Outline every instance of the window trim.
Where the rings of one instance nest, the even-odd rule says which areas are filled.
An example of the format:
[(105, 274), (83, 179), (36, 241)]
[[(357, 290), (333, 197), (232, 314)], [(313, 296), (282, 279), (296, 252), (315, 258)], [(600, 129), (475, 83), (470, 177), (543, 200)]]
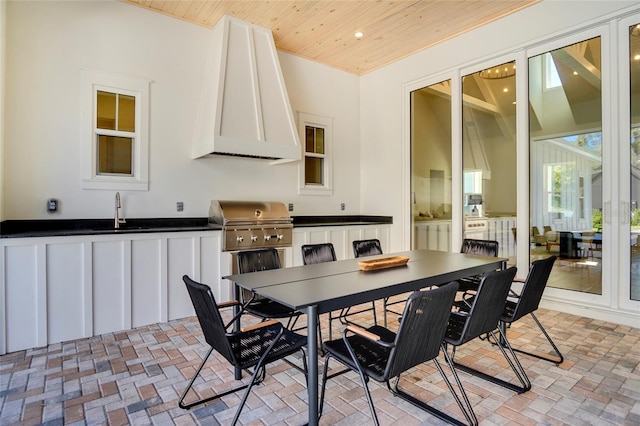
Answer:
[[(299, 195), (333, 195), (332, 154), (332, 145), (333, 139), (332, 135), (333, 129), (333, 119), (331, 118), (302, 112), (298, 112), (298, 118), (299, 132), (301, 143), (302, 159), (299, 163), (298, 169)], [(319, 154), (309, 153), (306, 152), (306, 126), (311, 126), (324, 129), (324, 149), (325, 149), (323, 169), (324, 183), (321, 185), (307, 185), (305, 182), (305, 161), (306, 157), (319, 157)]]
[[(82, 95), (81, 116), (82, 188), (86, 189), (123, 190), (148, 190), (149, 150), (148, 132), (149, 120), (149, 80), (92, 70), (82, 69), (81, 74), (81, 91)], [(103, 174), (97, 174), (97, 130), (95, 125), (97, 110), (97, 90), (135, 96), (135, 132), (126, 132), (134, 134), (132, 166), (132, 176)]]

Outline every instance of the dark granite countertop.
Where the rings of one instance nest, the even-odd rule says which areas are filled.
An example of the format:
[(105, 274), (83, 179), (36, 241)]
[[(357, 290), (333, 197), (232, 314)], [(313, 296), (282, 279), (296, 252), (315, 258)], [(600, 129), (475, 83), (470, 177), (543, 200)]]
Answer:
[(331, 226), (366, 225), (392, 224), (393, 220), (392, 216), (353, 215), (336, 215), (332, 216), (292, 216), (294, 227), (308, 227)]
[[(7, 220), (0, 223), (0, 238), (16, 238), (62, 236), (85, 235), (98, 235), (140, 233), (207, 231), (220, 230), (222, 226), (215, 224), (210, 224), (206, 218), (160, 218), (138, 219), (126, 219), (126, 223), (120, 225), (120, 229), (114, 229), (114, 219), (69, 219), (47, 220)], [(385, 224), (392, 224), (392, 216), (364, 216), (360, 215), (352, 216), (340, 215), (338, 216), (292, 216), (294, 227), (336, 226)]]

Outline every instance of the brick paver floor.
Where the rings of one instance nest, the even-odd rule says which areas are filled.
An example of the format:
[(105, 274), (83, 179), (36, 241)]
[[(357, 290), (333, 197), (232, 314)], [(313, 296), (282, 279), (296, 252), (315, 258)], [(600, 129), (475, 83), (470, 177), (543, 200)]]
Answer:
[[(98, 425), (156, 425), (229, 424), (239, 401), (238, 395), (230, 395), (219, 401), (185, 410), (177, 406), (178, 398), (207, 350), (195, 316), (144, 327), (12, 353), (0, 357), (0, 425)], [(533, 384), (532, 390), (520, 395), (462, 372), (459, 373), (481, 425), (640, 425), (640, 329), (585, 318), (540, 308), (538, 316), (563, 352), (566, 360), (559, 366), (524, 355), (519, 356)], [(307, 396), (303, 375), (282, 361), (268, 367), (267, 379), (252, 391), (239, 422), (245, 425), (300, 425), (307, 422)], [(324, 413), (319, 423), (325, 425), (367, 425), (372, 423), (368, 406), (358, 376), (350, 372), (329, 382)], [(443, 424), (425, 412), (391, 395), (384, 386), (372, 381), (370, 386), (381, 425)], [(429, 363), (413, 368), (400, 384), (435, 406), (446, 410), (459, 419), (461, 415), (433, 365)], [(504, 378), (511, 378), (499, 351), (487, 343), (479, 340), (460, 347), (455, 358)], [(233, 371), (221, 357), (212, 356), (195, 387), (202, 398), (233, 383)], [(509, 331), (509, 338), (514, 346), (543, 351), (546, 344), (529, 317), (515, 324)], [(362, 322), (370, 321), (370, 313), (358, 319)], [(342, 334), (334, 328), (334, 338)]]

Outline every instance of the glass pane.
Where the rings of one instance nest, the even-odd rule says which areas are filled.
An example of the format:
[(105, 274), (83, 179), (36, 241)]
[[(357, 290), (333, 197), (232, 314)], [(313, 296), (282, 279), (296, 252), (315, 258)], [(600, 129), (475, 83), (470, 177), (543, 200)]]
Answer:
[(516, 141), (516, 63), (512, 61), (465, 76), (462, 80), (463, 100), (462, 118), (464, 187), (464, 238), (498, 240), (500, 256), (509, 258), (508, 264), (512, 265), (516, 263)]
[(310, 126), (306, 126), (305, 131), (306, 135), (305, 136), (305, 151), (310, 153), (314, 153), (315, 139), (315, 133), (314, 128)]
[(596, 294), (602, 294), (602, 148), (601, 42), (599, 37), (529, 58), (530, 197), (531, 249), (531, 261), (553, 255), (558, 256), (548, 283), (552, 287)]
[(96, 124), (97, 128), (103, 129), (116, 130), (116, 94), (102, 91), (97, 91), (97, 122)]
[(322, 128), (315, 128), (315, 153), (320, 154), (324, 154), (324, 129)]
[(115, 174), (133, 176), (132, 165), (132, 154), (133, 138), (118, 137), (102, 135), (98, 135), (97, 164), (97, 174)]
[(321, 158), (305, 157), (305, 184), (312, 185), (323, 185), (323, 164), (324, 160)]
[(631, 103), (631, 168), (630, 172), (631, 186), (631, 207), (630, 211), (631, 215), (631, 245), (631, 283), (630, 296), (631, 300), (640, 300), (640, 241), (638, 237), (640, 234), (640, 205), (638, 204), (640, 200), (640, 24), (632, 26), (629, 30), (630, 60), (630, 87), (631, 91), (630, 95)]
[(118, 97), (118, 130), (123, 131), (131, 132), (135, 132), (135, 97), (133, 96), (124, 95), (120, 94)]
[(451, 131), (451, 81), (448, 80), (411, 92), (411, 175), (413, 248), (450, 251), (451, 239), (451, 178), (452, 174)]

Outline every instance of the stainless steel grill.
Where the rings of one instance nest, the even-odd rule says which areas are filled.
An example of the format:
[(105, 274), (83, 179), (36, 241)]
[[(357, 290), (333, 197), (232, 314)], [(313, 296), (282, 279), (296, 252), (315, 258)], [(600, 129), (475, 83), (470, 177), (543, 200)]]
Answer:
[(235, 201), (213, 200), (210, 205), (209, 222), (222, 225), (223, 243), (223, 251), (234, 251), (272, 247), (277, 248), (292, 246), (292, 231), (293, 227), (292, 220), (284, 203), (278, 202), (256, 201)]

